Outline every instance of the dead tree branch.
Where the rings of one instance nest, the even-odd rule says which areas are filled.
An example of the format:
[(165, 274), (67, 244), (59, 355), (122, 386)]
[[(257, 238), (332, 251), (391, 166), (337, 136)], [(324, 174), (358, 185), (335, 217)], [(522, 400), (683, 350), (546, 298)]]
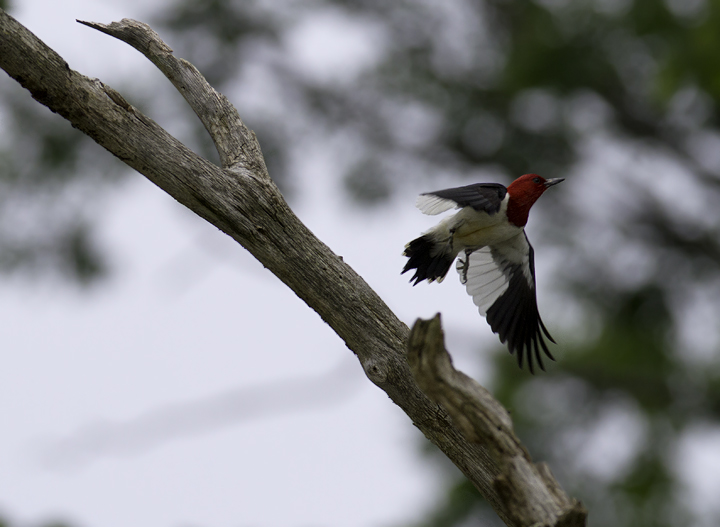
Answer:
[[(485, 497), (508, 525), (561, 525), (556, 521), (547, 523), (548, 514), (537, 514), (529, 523), (507, 507), (514, 506), (507, 493), (514, 493), (526, 483), (534, 485), (521, 467), (510, 473), (494, 452), (503, 447), (489, 443), (481, 445), (467, 439), (443, 411), (421, 391), (412, 376), (406, 358), (407, 326), (401, 322), (365, 281), (307, 229), (293, 213), (268, 174), (256, 137), (243, 123), (234, 107), (210, 86), (193, 65), (177, 57), (148, 25), (127, 19), (107, 25), (81, 22), (130, 44), (152, 61), (173, 83), (206, 126), (221, 157), (221, 168), (197, 155), (130, 104), (110, 86), (72, 70), (61, 57), (5, 12), (0, 11), (0, 67), (29, 91), (35, 99), (58, 114), (167, 193), (240, 243), (322, 317), (357, 355), (369, 379), (388, 394), (420, 430), (452, 460)], [(552, 511), (556, 520), (562, 518), (551, 491), (543, 495), (528, 491), (518, 495), (518, 500), (538, 499), (551, 501), (527, 505), (534, 511)], [(493, 441), (493, 435), (476, 430), (484, 440)]]
[(513, 522), (518, 525), (547, 525), (584, 526), (587, 513), (581, 504), (569, 498), (557, 483), (546, 464), (534, 464), (525, 448), (512, 430), (512, 423), (509, 413), (488, 391), (471, 378), (453, 367), (451, 358), (445, 348), (439, 313), (435, 318), (426, 321), (418, 319), (411, 330), (408, 342), (408, 359), (413, 375), (424, 393), (447, 411), (452, 421), (469, 441), (485, 446), (498, 474), (493, 483), (494, 488)]

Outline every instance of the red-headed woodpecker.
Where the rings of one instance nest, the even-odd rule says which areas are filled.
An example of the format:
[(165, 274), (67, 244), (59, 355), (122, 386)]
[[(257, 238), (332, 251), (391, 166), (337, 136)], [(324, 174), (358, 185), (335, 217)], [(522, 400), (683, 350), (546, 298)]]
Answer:
[(501, 342), (507, 344), (510, 352), (516, 354), (520, 368), (526, 353), (529, 370), (533, 372), (533, 353), (541, 369), (544, 370), (540, 349), (554, 361), (542, 335), (555, 342), (541, 320), (537, 308), (533, 249), (524, 232), (530, 209), (535, 202), (549, 187), (561, 182), (564, 178), (545, 179), (535, 174), (525, 174), (506, 187), (496, 183), (482, 183), (421, 194), (416, 205), (424, 214), (435, 215), (453, 208), (461, 209), (457, 213), (445, 219), (432, 229), (406, 245), (404, 255), (409, 258), (402, 273), (415, 269), (413, 286), (425, 279), (430, 282), (443, 280), (456, 257), (460, 254), (456, 267), (460, 278), (481, 314), (486, 317), (493, 332), (498, 334)]

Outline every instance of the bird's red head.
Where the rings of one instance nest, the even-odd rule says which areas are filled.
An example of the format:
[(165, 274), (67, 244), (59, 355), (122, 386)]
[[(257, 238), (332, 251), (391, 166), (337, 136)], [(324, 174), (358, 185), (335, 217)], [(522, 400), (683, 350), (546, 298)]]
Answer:
[(527, 222), (530, 208), (545, 191), (550, 187), (558, 183), (562, 182), (564, 178), (545, 179), (535, 174), (526, 174), (513, 181), (507, 188), (509, 199), (507, 213), (508, 221), (522, 228)]

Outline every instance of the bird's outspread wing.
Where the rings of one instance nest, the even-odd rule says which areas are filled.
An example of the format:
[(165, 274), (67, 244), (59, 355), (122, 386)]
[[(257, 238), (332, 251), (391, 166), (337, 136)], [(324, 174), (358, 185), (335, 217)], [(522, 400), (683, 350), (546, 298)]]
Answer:
[(530, 371), (533, 372), (533, 354), (540, 368), (544, 370), (540, 349), (550, 358), (554, 360), (545, 343), (544, 336), (555, 342), (544, 325), (538, 313), (536, 294), (534, 264), (534, 251), (523, 232), (507, 241), (461, 254), (456, 266), (461, 280), (482, 315), (486, 317), (492, 331), (498, 334), (502, 343), (506, 342), (511, 353), (515, 353), (522, 368), (523, 359), (526, 354)]
[(496, 213), (500, 210), (502, 202), (508, 190), (503, 185), (495, 183), (480, 183), (466, 186), (448, 189), (422, 194), (417, 199), (416, 205), (424, 214), (435, 215), (453, 208), (471, 207), (479, 211), (483, 211), (491, 215)]

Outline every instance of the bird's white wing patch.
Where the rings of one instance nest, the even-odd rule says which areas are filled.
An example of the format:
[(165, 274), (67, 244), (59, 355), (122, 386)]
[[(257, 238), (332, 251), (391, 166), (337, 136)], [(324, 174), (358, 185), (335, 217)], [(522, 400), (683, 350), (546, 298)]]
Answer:
[(423, 194), (417, 197), (416, 205), (419, 210), (425, 214), (430, 215), (436, 215), (456, 207), (458, 206), (456, 202), (452, 200), (446, 199), (430, 194)]
[(532, 373), (534, 360), (543, 370), (542, 353), (554, 360), (545, 341), (545, 337), (554, 342), (543, 323), (538, 312), (534, 274), (534, 253), (523, 231), (502, 242), (480, 248), (474, 251), (466, 250), (459, 258), (457, 268), (462, 282), (478, 307), (481, 315), (485, 316), (493, 332), (498, 334), (501, 342), (507, 343), (509, 351), (516, 354), (520, 368), (525, 358)]
[(506, 241), (496, 245), (493, 247), (496, 259), (501, 260), (505, 265), (514, 266), (520, 266), (522, 272), (530, 287), (535, 289), (535, 283), (530, 261), (530, 246), (524, 233), (524, 231)]
[(529, 262), (529, 246), (523, 233), (492, 247), (483, 247), (468, 254), (461, 254), (456, 266), (461, 280), (482, 316), (486, 315), (488, 310), (508, 289), (512, 276), (521, 270), (528, 283), (534, 288), (532, 273)]
[(457, 262), (457, 270), (460, 275), (460, 280), (466, 287), (467, 292), (471, 296), (481, 315), (485, 316), (488, 308), (508, 289), (510, 275), (502, 269), (493, 258), (491, 248), (483, 247), (469, 254), (462, 254)]

